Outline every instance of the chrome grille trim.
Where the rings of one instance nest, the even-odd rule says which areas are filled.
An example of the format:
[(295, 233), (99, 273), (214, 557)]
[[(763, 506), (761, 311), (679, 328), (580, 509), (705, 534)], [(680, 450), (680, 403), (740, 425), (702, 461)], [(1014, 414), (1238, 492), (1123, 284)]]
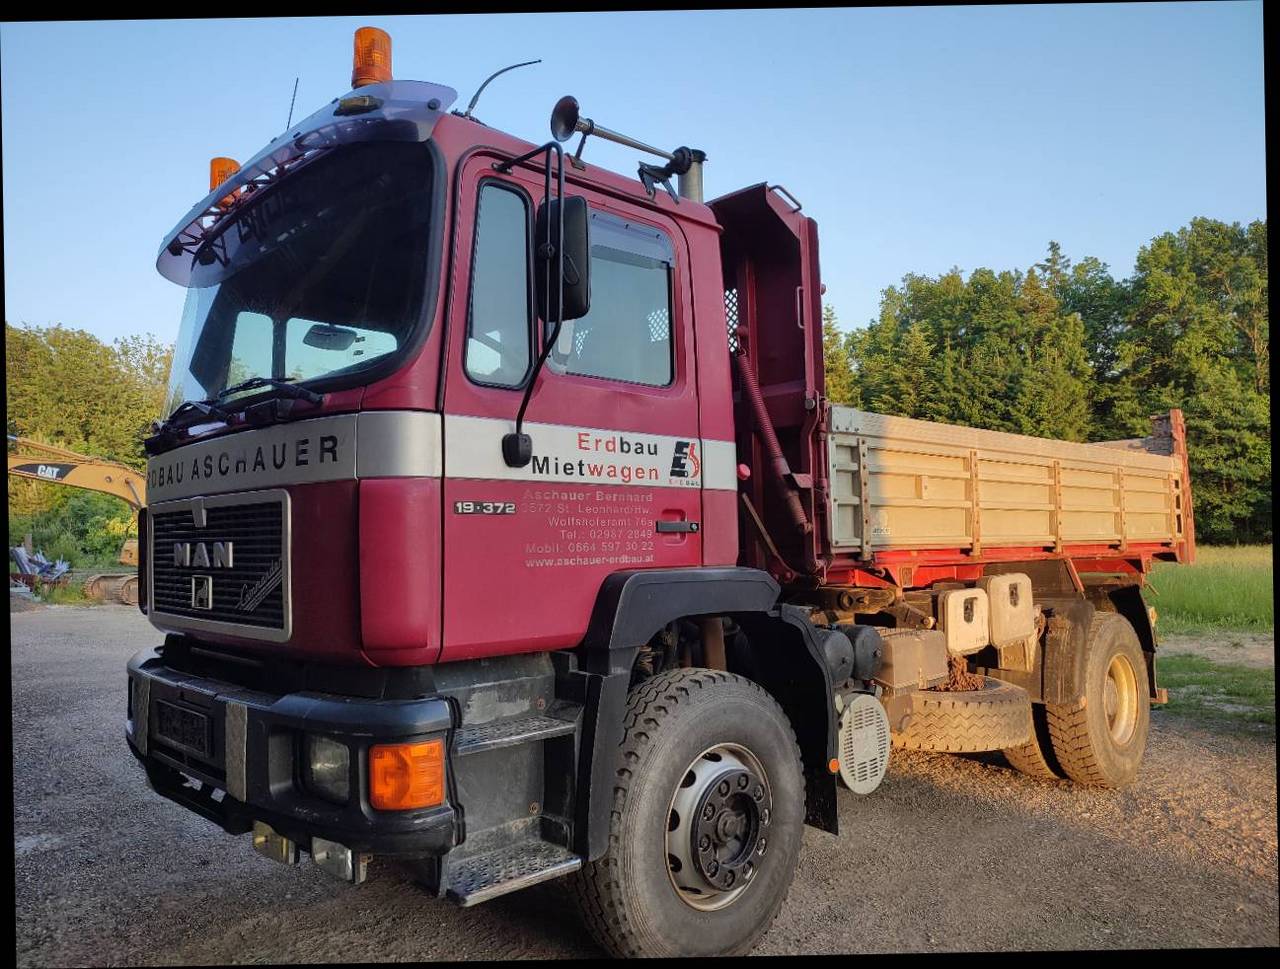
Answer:
[[(207, 496), (199, 496), (162, 502), (149, 506), (148, 607), (148, 615), (153, 625), (165, 631), (182, 632), (207, 631), (272, 642), (286, 642), (292, 634), (291, 537), (291, 499), (283, 488)], [(208, 619), (165, 610), (160, 600), (166, 596), (156, 587), (157, 535), (165, 530), (157, 525), (157, 518), (176, 512), (187, 512), (198, 520), (207, 515), (207, 509), (234, 506), (268, 505), (278, 504), (280, 520), (281, 614), (279, 626), (235, 622), (224, 619)], [(172, 576), (162, 576), (163, 581), (170, 583), (181, 580), (181, 575), (177, 580)], [(244, 561), (237, 549), (236, 561)], [(210, 540), (222, 537), (211, 535)]]

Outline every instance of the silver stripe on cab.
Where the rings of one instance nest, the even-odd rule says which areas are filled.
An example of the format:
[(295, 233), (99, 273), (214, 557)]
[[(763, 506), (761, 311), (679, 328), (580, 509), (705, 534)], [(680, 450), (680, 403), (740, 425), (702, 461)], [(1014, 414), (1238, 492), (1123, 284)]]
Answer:
[(357, 414), (333, 415), (244, 431), (190, 444), (150, 459), (147, 470), (148, 503), (320, 482), (393, 477), (460, 478), (478, 480), (534, 480), (647, 487), (675, 487), (736, 490), (736, 456), (733, 442), (558, 424), (525, 424), (534, 441), (534, 460), (524, 468), (508, 468), (501, 456), (501, 437), (514, 427), (514, 421), (418, 411), (368, 411)]

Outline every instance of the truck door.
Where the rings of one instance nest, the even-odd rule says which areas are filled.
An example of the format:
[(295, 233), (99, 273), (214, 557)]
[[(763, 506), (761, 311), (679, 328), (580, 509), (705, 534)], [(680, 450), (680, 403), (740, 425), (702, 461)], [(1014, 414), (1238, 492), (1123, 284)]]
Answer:
[(542, 191), (542, 173), (532, 169), (498, 177), (491, 166), (496, 157), (481, 153), (463, 166), (455, 237), (444, 417), (444, 660), (573, 646), (582, 639), (604, 577), (619, 570), (697, 565), (702, 563), (701, 520), (702, 463), (686, 241), (676, 225), (659, 213), (570, 185), (568, 193), (586, 195), (591, 209), (591, 309), (585, 318), (566, 322), (531, 397), (524, 426), (533, 439), (533, 462), (522, 468), (507, 467), (501, 453), (501, 437), (514, 429), (514, 419), (545, 332), (534, 311), (532, 226)]

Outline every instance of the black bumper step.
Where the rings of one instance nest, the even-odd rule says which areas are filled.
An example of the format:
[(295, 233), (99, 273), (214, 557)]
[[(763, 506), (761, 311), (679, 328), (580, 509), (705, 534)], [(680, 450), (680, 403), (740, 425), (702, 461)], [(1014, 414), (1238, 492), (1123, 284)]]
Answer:
[(512, 720), (504, 720), (461, 728), (456, 732), (454, 754), (465, 755), (512, 745), (531, 743), (561, 736), (572, 735), (575, 729), (575, 721), (540, 715), (534, 715)]
[(475, 855), (462, 861), (448, 873), (446, 895), (461, 906), (466, 907), (570, 873), (581, 867), (582, 859), (563, 847), (539, 840), (529, 840)]

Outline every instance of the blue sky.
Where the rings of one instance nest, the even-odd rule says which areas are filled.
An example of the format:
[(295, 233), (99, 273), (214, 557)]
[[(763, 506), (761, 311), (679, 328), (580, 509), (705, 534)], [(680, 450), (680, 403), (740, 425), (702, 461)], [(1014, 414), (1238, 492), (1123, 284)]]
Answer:
[[(222, 20), (14, 23), (0, 25), (6, 320), (82, 327), (108, 339), (140, 331), (174, 339), (184, 294), (153, 269), (159, 240), (207, 189), (208, 158), (221, 153), (245, 160), (284, 129), (295, 76), (300, 76), (295, 120), (349, 89), (351, 31), (367, 22), (392, 33), (396, 76), (449, 84), (464, 106), (483, 77), (508, 64), (541, 56), (543, 63), (502, 76), (488, 88), (475, 114), (487, 123), (541, 143), (555, 99), (573, 92), (587, 117), (661, 147), (689, 144), (707, 151), (707, 198), (764, 180), (786, 186), (819, 223), (823, 278), (843, 328), (863, 325), (876, 314), (880, 291), (910, 272), (1026, 267), (1041, 258), (1051, 237), (1074, 259), (1093, 254), (1126, 276), (1140, 245), (1199, 214), (1232, 222), (1266, 218), (1262, 12), (1258, 2), (1181, 3)], [(588, 159), (631, 175), (640, 156), (626, 149), (592, 139)]]

